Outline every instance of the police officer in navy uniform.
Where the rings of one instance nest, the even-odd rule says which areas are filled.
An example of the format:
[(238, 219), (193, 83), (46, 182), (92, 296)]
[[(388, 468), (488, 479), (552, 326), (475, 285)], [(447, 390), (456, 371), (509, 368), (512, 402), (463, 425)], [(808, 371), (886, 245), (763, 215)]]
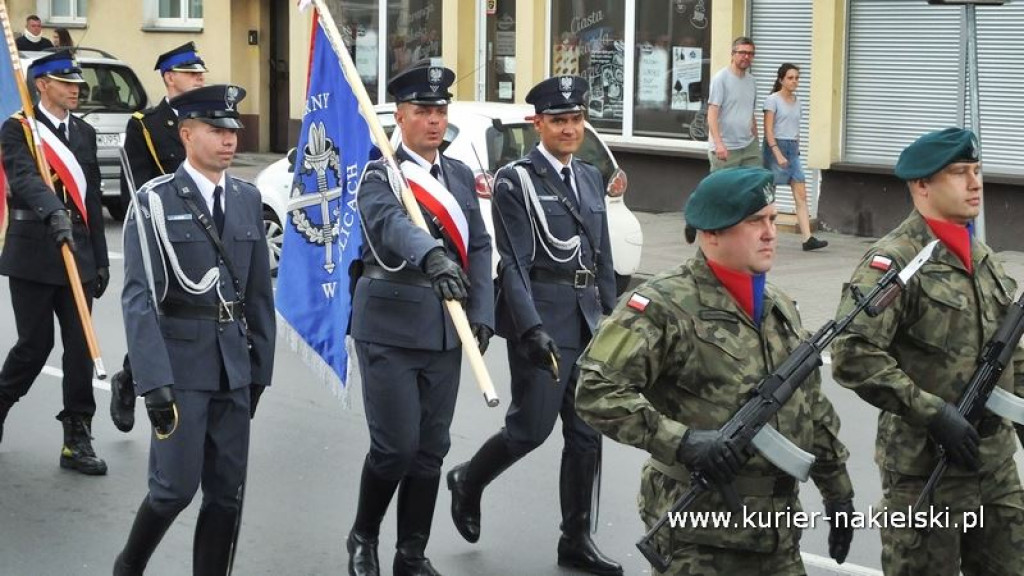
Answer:
[[(37, 168), (29, 128), (21, 111), (5, 121), (0, 134), (4, 168), (9, 178), (10, 223), (0, 261), (0, 274), (8, 276), (18, 339), (0, 370), (0, 439), (8, 410), (26, 393), (43, 368), (54, 344), (53, 317), (58, 318), (63, 346), (63, 410), (56, 416), (63, 424), (65, 438), (59, 465), (89, 475), (106, 474), (106, 463), (95, 455), (91, 442), (91, 423), (96, 407), (92, 384), (93, 366), (61, 254), (61, 245), (66, 244), (72, 249), (88, 306), (105, 291), (109, 279), (107, 246), (105, 242), (95, 130), (90, 125), (69, 112), (77, 107), (80, 86), (84, 83), (79, 66), (69, 51), (59, 51), (35, 60), (27, 71), (39, 94), (39, 102), (34, 108), (40, 134), (45, 132), (71, 152), (85, 179), (65, 182), (50, 162), (52, 189), (42, 179)], [(80, 200), (76, 201), (75, 189), (80, 191)]]
[(585, 95), (589, 87), (583, 78), (560, 75), (540, 82), (525, 97), (535, 108), (534, 126), (540, 137), (539, 145), (522, 158), (497, 172), (492, 207), (495, 236), (500, 257), (496, 309), (497, 333), (507, 339), (513, 398), (502, 430), (486, 441), (472, 459), (448, 473), (448, 486), (452, 493), (452, 516), (458, 531), (471, 543), (480, 537), (480, 499), (485, 486), (518, 460), (542, 444), (551, 433), (557, 417), (561, 416), (564, 441), (560, 472), (561, 536), (558, 545), (558, 564), (602, 575), (622, 575), (621, 566), (601, 553), (590, 537), (591, 505), (600, 458), (601, 436), (578, 416), (573, 403), (577, 373), (576, 360), (590, 340), (603, 314), (609, 314), (615, 303), (615, 285), (608, 234), (603, 180), (596, 168), (574, 157), (584, 138)]
[[(138, 511), (125, 547), (116, 560), (113, 574), (122, 576), (142, 574), (152, 553), (177, 515), (188, 505), (201, 485), (203, 497), (194, 537), (193, 573), (197, 575), (224, 575), (227, 571), (240, 509), (249, 445), (250, 421), (263, 388), (271, 383), (275, 337), (275, 314), (259, 192), (253, 185), (226, 174), (237, 146), (237, 130), (242, 128), (237, 109), (246, 92), (235, 85), (212, 85), (185, 92), (169, 102), (180, 113), (180, 133), (187, 157), (176, 172), (152, 180), (138, 192), (139, 210), (132, 213), (125, 225), (125, 280), (122, 303), (131, 364), (135, 367), (135, 382), (144, 399), (154, 430), (150, 451), (149, 490)], [(140, 234), (144, 235), (149, 258), (144, 260)]]
[(351, 332), (356, 344), (371, 445), (363, 467), (356, 519), (346, 542), (350, 554), (349, 575), (379, 575), (377, 547), (380, 523), (397, 489), (398, 535), (393, 573), (397, 576), (439, 574), (425, 556), (439, 484), (442, 461), (450, 446), (449, 430), (460, 380), (461, 344), (442, 300), (457, 300), (464, 305), (480, 350), (484, 352), (493, 330), (493, 293), (490, 240), (479, 211), (472, 172), (467, 166), (438, 152), (447, 126), (447, 110), (454, 73), (436, 61), (409, 69), (392, 79), (387, 88), (397, 103), (395, 118), (403, 139), (396, 152), (397, 163), (412, 162), (430, 173), (446, 187), (468, 223), (467, 261), (463, 261), (452, 235), (457, 231), (443, 230), (434, 222), (445, 220), (423, 208), (430, 232), (415, 227), (393, 190), (397, 175), (389, 173), (383, 160), (369, 164), (357, 194), (364, 235), (362, 253), (365, 269), (355, 288)]
[[(168, 101), (185, 92), (203, 86), (206, 69), (204, 62), (197, 52), (194, 42), (190, 41), (170, 51), (161, 54), (157, 59), (155, 69), (159, 70), (167, 93), (157, 106), (133, 114), (127, 123), (124, 147), (135, 186), (140, 187), (157, 176), (175, 172), (185, 158), (185, 150), (178, 133), (178, 114)], [(123, 370), (116, 373), (111, 380), (111, 416), (116, 428), (127, 433), (133, 428), (136, 393), (134, 389), (129, 359), (127, 354), (124, 359)], [(129, 190), (127, 177), (121, 175), (121, 195), (123, 210), (128, 210), (133, 190)]]

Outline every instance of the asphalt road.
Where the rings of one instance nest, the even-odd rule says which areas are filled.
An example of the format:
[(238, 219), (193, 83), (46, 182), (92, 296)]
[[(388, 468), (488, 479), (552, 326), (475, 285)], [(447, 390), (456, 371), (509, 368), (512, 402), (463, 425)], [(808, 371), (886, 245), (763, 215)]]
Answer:
[[(253, 430), (246, 506), (235, 573), (245, 575), (320, 575), (344, 573), (347, 559), (343, 541), (354, 516), (360, 470), (368, 443), (357, 374), (346, 398), (338, 398), (314, 376), (284, 338), (279, 338), (274, 383), (262, 400)], [(107, 412), (109, 396), (105, 383), (97, 382), (94, 446), (111, 468), (107, 477), (86, 477), (58, 468), (61, 428), (53, 416), (60, 410), (59, 343), (31, 392), (11, 410), (0, 451), (0, 576), (106, 575), (126, 537), (137, 506), (145, 494), (149, 431), (140, 402), (135, 430), (125, 435), (114, 429)], [(561, 443), (556, 433), (545, 445), (509, 470), (487, 489), (483, 504), (483, 536), (475, 546), (463, 541), (450, 522), (448, 492), (442, 487), (428, 554), (442, 574), (482, 576), (547, 576), (574, 574), (555, 565), (559, 517), (557, 480)], [(782, 237), (778, 263), (770, 278), (799, 300), (806, 325), (813, 330), (834, 312), (842, 283), (866, 247), (866, 240), (824, 234), (834, 244), (823, 253), (802, 254), (795, 236)], [(633, 544), (644, 531), (635, 508), (639, 468), (646, 454), (606, 440), (599, 532), (595, 538), (604, 551), (623, 564), (627, 575), (651, 572)], [(842, 439), (852, 451), (849, 467), (857, 493), (855, 504), (860, 510), (880, 500), (878, 473), (872, 461), (876, 411), (834, 383), (825, 369), (825, 389), (843, 419)], [(445, 471), (469, 457), (486, 438), (501, 426), (505, 407), (487, 409), (465, 366)], [(878, 574), (880, 545), (877, 531), (859, 530), (843, 572), (829, 570), (825, 527), (804, 533), (802, 545), (810, 574)], [(123, 275), (120, 260), (113, 260), (108, 294), (94, 305), (94, 321), (108, 371), (114, 373), (125, 353), (125, 343), (119, 301)], [(646, 235), (643, 271), (650, 273), (687, 258), (693, 249), (681, 246), (679, 215), (640, 215)], [(179, 517), (153, 558), (147, 575), (164, 576), (188, 574), (191, 563), (191, 541), (198, 501)], [(495, 338), (485, 358), (504, 403), (509, 397), (504, 343)], [(0, 280), (0, 350), (4, 355), (15, 340), (8, 285)], [(383, 526), (380, 551), (385, 571), (389, 573), (395, 532), (393, 506)], [(811, 483), (801, 487), (805, 510), (821, 511), (820, 498)], [(120, 227), (107, 220), (110, 250), (120, 253)], [(1022, 278), (1024, 256), (1009, 253), (1011, 274)]]

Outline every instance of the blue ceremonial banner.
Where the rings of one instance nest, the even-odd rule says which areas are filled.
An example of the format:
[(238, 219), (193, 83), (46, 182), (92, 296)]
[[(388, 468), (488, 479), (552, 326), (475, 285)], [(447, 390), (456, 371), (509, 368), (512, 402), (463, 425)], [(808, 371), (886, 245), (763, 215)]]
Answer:
[(359, 110), (358, 102), (322, 27), (315, 20), (306, 102), (295, 162), (295, 173), (278, 273), (276, 300), (277, 309), (292, 331), (293, 342), (308, 351), (307, 360), (324, 370), (323, 375), (331, 380), (332, 372), (345, 390), (348, 358), (345, 341), (351, 310), (349, 283), (350, 264), (358, 259), (362, 238), (355, 197), (357, 187), (372, 146), (369, 129)]
[[(0, 122), (20, 109), (22, 105), (14, 70), (11, 60), (8, 46), (5, 42), (3, 47), (0, 51)], [(4, 231), (6, 216), (6, 176), (1, 163), (0, 165), (0, 235)]]

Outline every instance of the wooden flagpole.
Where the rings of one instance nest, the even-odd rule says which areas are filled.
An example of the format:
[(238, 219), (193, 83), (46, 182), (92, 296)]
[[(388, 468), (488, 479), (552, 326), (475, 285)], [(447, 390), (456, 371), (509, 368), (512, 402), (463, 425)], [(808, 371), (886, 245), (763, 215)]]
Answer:
[[(371, 101), (327, 6), (324, 0), (312, 0), (320, 20), (334, 51), (338, 57), (344, 74), (358, 102), (360, 110), (382, 155), (395, 174), (402, 175), (394, 156), (394, 151), (377, 117)], [(463, 350), (469, 361), (477, 382), (488, 406), (493, 407), (499, 405), (499, 400), (470, 326), (465, 310), (458, 301), (444, 300), (445, 305), (462, 343)], [(402, 176), (400, 184), (402, 201), (413, 224), (422, 229), (427, 230), (426, 223), (409, 185)]]
[[(34, 114), (34, 109), (22, 69), (20, 58), (16, 45), (5, 0), (0, 0), (0, 19), (24, 112), (29, 124), (33, 142), (28, 143), (35, 149), (35, 157), (40, 176), (50, 189), (56, 194), (49, 176), (50, 168), (43, 152), (42, 144)], [(90, 312), (88, 308), (76, 262), (69, 246), (65, 242), (60, 249), (81, 324), (97, 378), (106, 379), (106, 373), (93, 327)]]

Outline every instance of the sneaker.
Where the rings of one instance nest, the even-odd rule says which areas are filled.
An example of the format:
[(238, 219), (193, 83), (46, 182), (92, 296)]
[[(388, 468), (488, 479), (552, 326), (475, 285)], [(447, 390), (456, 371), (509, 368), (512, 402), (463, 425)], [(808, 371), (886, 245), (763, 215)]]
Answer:
[(810, 238), (802, 243), (802, 247), (803, 251), (811, 251), (823, 248), (828, 246), (828, 242), (818, 239), (812, 235)]

